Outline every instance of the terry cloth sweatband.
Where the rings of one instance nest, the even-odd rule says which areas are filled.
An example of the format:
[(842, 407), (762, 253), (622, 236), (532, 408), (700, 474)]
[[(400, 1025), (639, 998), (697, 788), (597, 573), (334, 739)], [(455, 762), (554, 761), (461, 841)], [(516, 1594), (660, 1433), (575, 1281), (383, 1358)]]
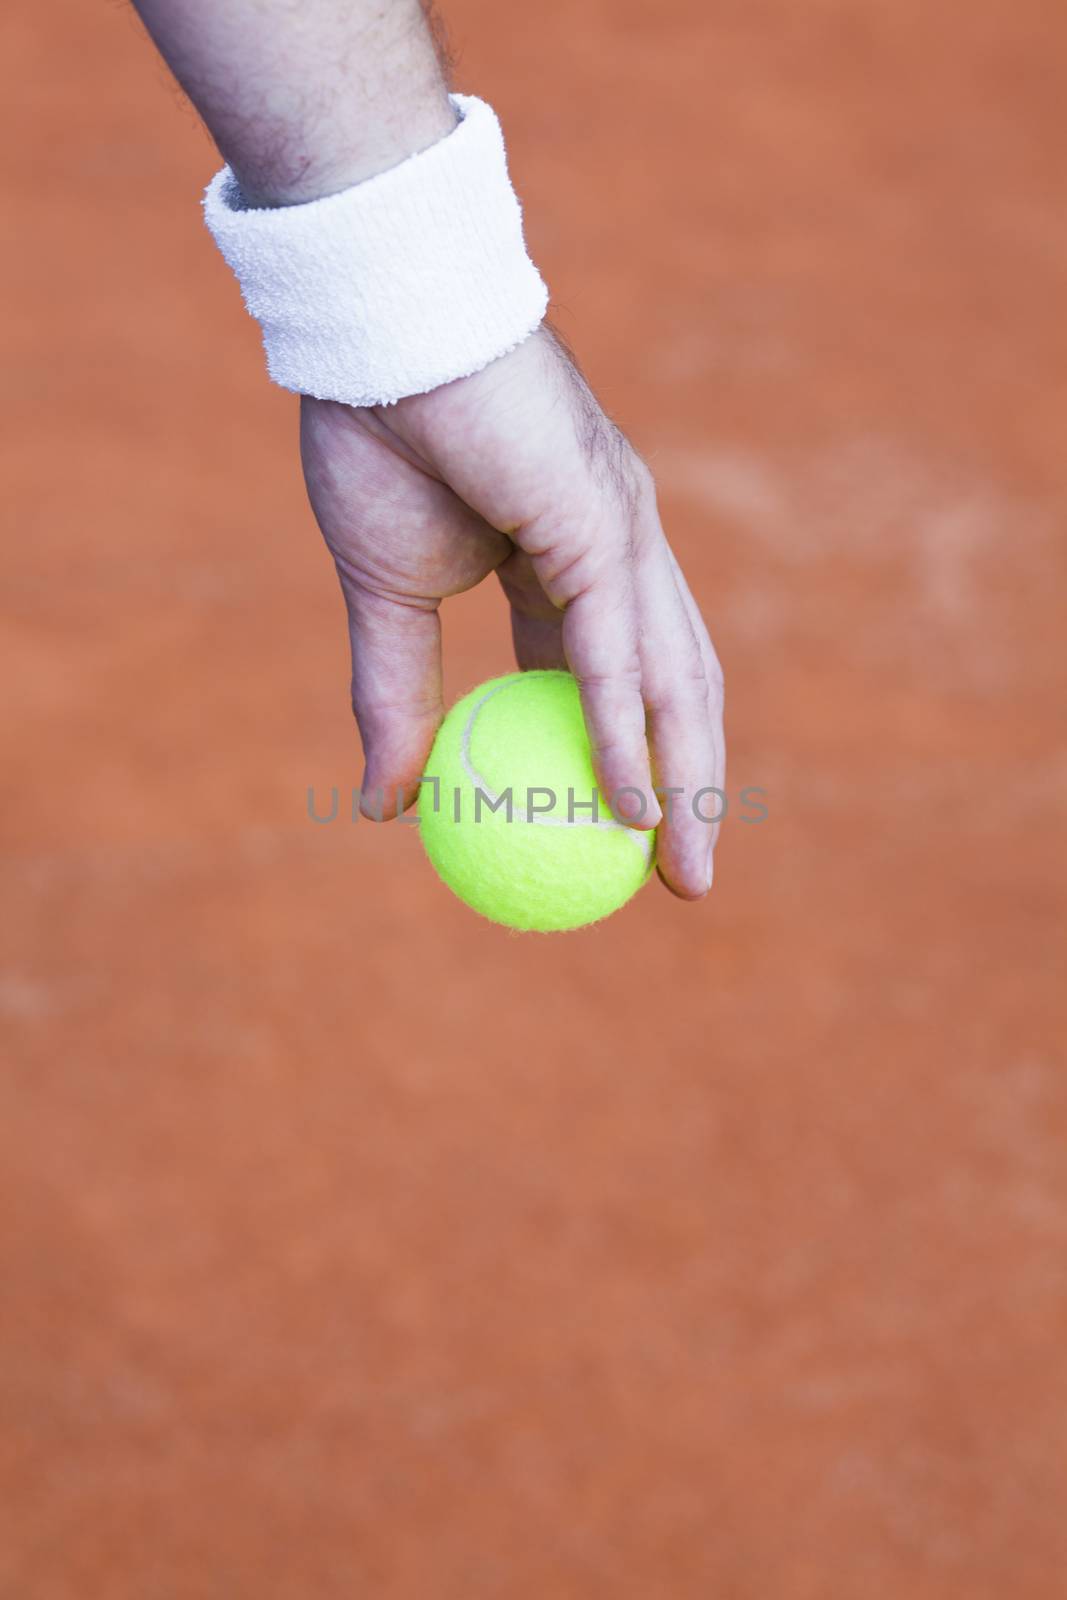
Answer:
[(247, 310), (260, 322), (271, 378), (287, 389), (356, 406), (384, 405), (478, 371), (522, 342), (543, 321), (549, 293), (524, 248), (520, 205), (509, 181), (502, 131), (491, 107), (476, 97), (451, 96), (460, 119), (452, 132), (427, 149), (345, 191), (307, 203), (273, 208), (248, 208), (231, 169), (224, 167), (209, 184), (204, 201), (206, 224), (240, 284)]

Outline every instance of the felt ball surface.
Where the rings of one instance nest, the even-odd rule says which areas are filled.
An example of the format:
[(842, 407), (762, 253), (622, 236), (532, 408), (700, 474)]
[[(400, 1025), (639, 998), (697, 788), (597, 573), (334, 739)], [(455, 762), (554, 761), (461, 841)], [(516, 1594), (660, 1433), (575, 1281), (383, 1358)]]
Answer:
[(648, 879), (654, 860), (654, 832), (634, 830), (612, 818), (605, 796), (599, 796), (596, 815), (591, 809), (596, 783), (576, 680), (563, 671), (530, 671), (493, 679), (467, 694), (448, 713), (437, 734), (425, 776), (419, 799), (420, 831), (426, 853), (442, 880), (469, 906), (494, 922), (521, 930), (562, 931), (595, 922), (620, 908)]

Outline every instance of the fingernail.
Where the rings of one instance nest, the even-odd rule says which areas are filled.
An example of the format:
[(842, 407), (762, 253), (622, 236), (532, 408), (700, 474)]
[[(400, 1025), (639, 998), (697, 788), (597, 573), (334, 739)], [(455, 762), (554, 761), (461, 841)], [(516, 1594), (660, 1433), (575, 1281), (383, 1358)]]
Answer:
[(706, 863), (706, 881), (707, 889), (710, 890), (712, 886), (714, 875), (714, 846), (709, 844)]

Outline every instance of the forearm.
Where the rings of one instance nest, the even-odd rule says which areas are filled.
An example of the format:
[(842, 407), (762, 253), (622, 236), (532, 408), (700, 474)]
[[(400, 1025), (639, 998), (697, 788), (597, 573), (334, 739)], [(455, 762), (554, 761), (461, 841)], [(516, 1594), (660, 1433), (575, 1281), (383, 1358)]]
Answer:
[(289, 205), (333, 193), (389, 168), (448, 134), (455, 122), (436, 45), (420, 0), (133, 0), (138, 12), (177, 79), (197, 108), (249, 201), (256, 205)]

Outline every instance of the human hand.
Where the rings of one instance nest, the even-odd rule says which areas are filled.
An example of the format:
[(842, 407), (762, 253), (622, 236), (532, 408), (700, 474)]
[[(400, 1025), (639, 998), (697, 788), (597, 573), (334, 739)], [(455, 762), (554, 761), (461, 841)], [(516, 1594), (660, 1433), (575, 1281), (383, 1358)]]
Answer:
[[(723, 677), (698, 609), (661, 528), (650, 471), (603, 411), (553, 331), (544, 326), (515, 350), (474, 375), (386, 407), (359, 409), (304, 397), (300, 438), (309, 498), (338, 570), (348, 614), (352, 659), (352, 700), (365, 751), (364, 813), (389, 816), (414, 801), (443, 709), (438, 605), (496, 572), (509, 602), (519, 668), (568, 668), (578, 680), (600, 794), (607, 799), (628, 787), (647, 796), (643, 817), (618, 811), (634, 827), (659, 827), (656, 864), (665, 885), (682, 898), (699, 898), (711, 884), (711, 852), (718, 829), (695, 814), (691, 800), (699, 789), (724, 786)], [(662, 818), (652, 781), (660, 791), (681, 790)]]

